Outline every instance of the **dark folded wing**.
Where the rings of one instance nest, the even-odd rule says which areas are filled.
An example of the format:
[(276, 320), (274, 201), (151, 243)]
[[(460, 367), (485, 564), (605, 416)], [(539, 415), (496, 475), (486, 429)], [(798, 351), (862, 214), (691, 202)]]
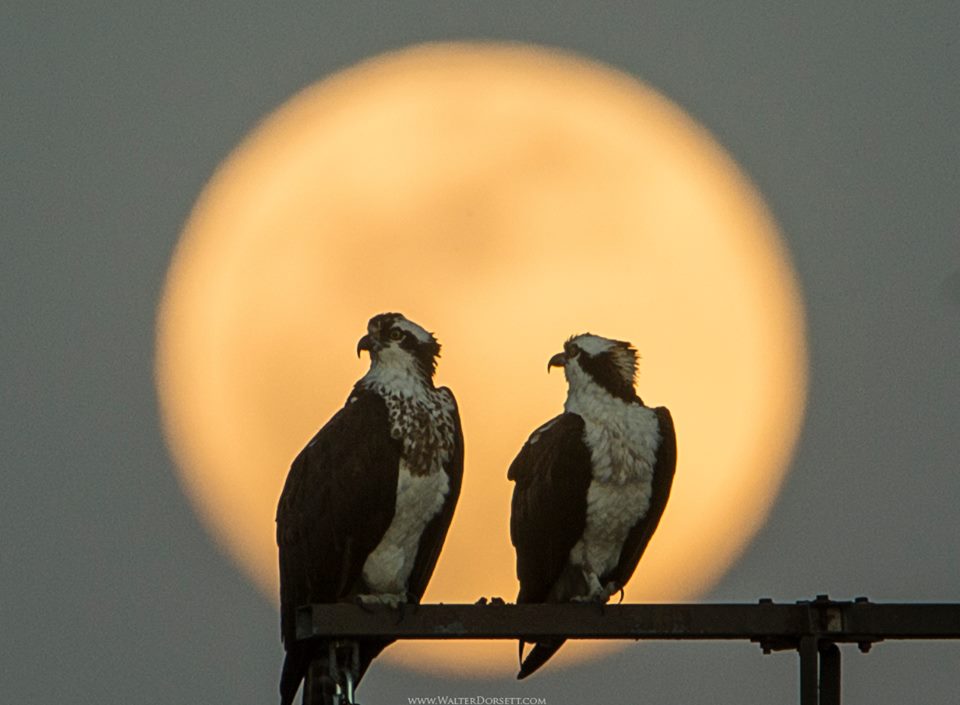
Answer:
[(443, 468), (449, 479), (448, 493), (440, 511), (427, 525), (422, 533), (417, 553), (408, 583), (408, 591), (411, 601), (420, 602), (432, 575), (441, 551), (458, 501), (462, 482), (464, 459), (464, 444), (459, 414), (453, 394), (446, 388), (441, 388), (449, 397), (454, 407), (454, 431), (455, 445), (450, 458)]
[(653, 476), (653, 484), (650, 505), (646, 514), (630, 531), (625, 542), (617, 565), (612, 575), (602, 577), (604, 581), (614, 580), (621, 588), (629, 580), (659, 523), (667, 503), (673, 482), (676, 462), (676, 439), (673, 421), (669, 410), (664, 407), (657, 407), (654, 411), (657, 417), (661, 439), (657, 450)]
[(517, 574), (520, 584), (518, 603), (545, 601), (567, 564), (570, 551), (583, 534), (586, 521), (586, 498), (592, 475), (591, 456), (583, 438), (584, 420), (576, 414), (564, 413), (535, 430), (509, 468), (508, 478), (516, 482), (512, 498), (511, 539), (517, 553)]
[(287, 645), (295, 638), (295, 612), (297, 607), (310, 603), (335, 601), (356, 592), (366, 557), (380, 542), (394, 516), (401, 444), (390, 436), (390, 426), (386, 406), (382, 398), (373, 392), (355, 389), (347, 403), (315, 436), (293, 461), (279, 503), (277, 513), (277, 539), (279, 550), (281, 593), (281, 632)]

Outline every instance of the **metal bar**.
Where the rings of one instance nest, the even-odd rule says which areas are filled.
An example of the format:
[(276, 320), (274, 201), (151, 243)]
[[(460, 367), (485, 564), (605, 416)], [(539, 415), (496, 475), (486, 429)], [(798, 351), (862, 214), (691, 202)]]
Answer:
[(819, 646), (820, 660), (820, 684), (819, 688), (820, 700), (820, 705), (840, 705), (841, 699), (841, 656), (839, 647), (835, 643), (827, 642), (821, 642)]
[(852, 635), (859, 633), (869, 636), (877, 636), (893, 639), (918, 639), (957, 638), (960, 633), (960, 604), (880, 604), (863, 602), (849, 605), (843, 610), (843, 632)]
[(800, 705), (819, 705), (818, 658), (818, 639), (814, 636), (805, 636), (800, 639), (798, 649), (800, 660)]
[(386, 607), (362, 607), (351, 604), (319, 604), (302, 607), (297, 616), (297, 637), (301, 639), (316, 637), (335, 638), (388, 637), (394, 639), (515, 639), (522, 636), (533, 639), (748, 639), (772, 645), (771, 648), (796, 648), (802, 636), (816, 635), (830, 642), (868, 643), (885, 639), (960, 639), (960, 604), (883, 604), (821, 601), (791, 604), (640, 604), (599, 606), (586, 604), (484, 605), (433, 605), (407, 606), (402, 612)]

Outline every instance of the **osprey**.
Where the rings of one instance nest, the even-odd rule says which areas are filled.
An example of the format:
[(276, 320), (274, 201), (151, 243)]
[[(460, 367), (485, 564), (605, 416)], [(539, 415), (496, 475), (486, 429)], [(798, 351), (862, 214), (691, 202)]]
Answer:
[(440, 346), (433, 335), (396, 312), (372, 317), (356, 351), (369, 351), (371, 369), (356, 383), (345, 404), (294, 459), (279, 501), (276, 520), (280, 571), (281, 633), (286, 652), (280, 684), (281, 704), (290, 705), (312, 661), (318, 664), (305, 691), (304, 704), (330, 703), (344, 694), (352, 703), (352, 690), (371, 662), (390, 642), (382, 640), (367, 640), (348, 644), (296, 641), (295, 615), (298, 607), (311, 603), (353, 602), (395, 606), (419, 602), (434, 569), (460, 494), (463, 465), (463, 439), (457, 405), (450, 389), (434, 387), (433, 378)]
[[(626, 585), (659, 522), (671, 490), (676, 458), (676, 442), (671, 414), (665, 407), (647, 408), (635, 392), (636, 352), (630, 344), (585, 333), (568, 339), (563, 352), (551, 357), (547, 367), (563, 367), (569, 388), (563, 412), (534, 431), (509, 468), (508, 479), (515, 481), (511, 517), (511, 539), (517, 553), (518, 603), (596, 602), (602, 604)], [(524, 640), (520, 640), (520, 680), (543, 665), (564, 644), (562, 640), (537, 643), (524, 660)]]

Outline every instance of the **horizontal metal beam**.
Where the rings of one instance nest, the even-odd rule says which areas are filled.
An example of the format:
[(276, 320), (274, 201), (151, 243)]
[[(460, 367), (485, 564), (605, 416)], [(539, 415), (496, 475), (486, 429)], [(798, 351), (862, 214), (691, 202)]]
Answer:
[(749, 639), (775, 649), (796, 648), (800, 638), (810, 636), (833, 642), (858, 642), (864, 645), (884, 639), (960, 639), (960, 604), (875, 604), (864, 601), (834, 602), (822, 596), (815, 601), (779, 605), (765, 600), (757, 604), (633, 604), (600, 606), (592, 604), (467, 604), (406, 606), (402, 611), (386, 607), (363, 607), (352, 604), (315, 604), (301, 608), (297, 615), (297, 635), (298, 639), (384, 637), (395, 639), (537, 639), (654, 639), (677, 640)]

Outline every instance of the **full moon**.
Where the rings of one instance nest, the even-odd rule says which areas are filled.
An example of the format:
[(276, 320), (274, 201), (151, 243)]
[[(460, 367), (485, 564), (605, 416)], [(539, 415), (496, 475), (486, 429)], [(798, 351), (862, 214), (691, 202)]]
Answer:
[[(371, 315), (397, 310), (435, 333), (443, 346), (436, 382), (451, 387), (459, 400), (466, 441), (465, 475), (459, 506), (425, 602), (472, 602), (485, 595), (513, 600), (517, 589), (509, 530), (509, 463), (533, 429), (561, 411), (566, 389), (563, 375), (546, 375), (546, 362), (571, 334), (588, 332), (633, 342), (641, 355), (638, 391), (647, 404), (669, 406), (676, 422), (679, 456), (674, 487), (663, 521), (626, 592), (628, 602), (693, 600), (717, 581), (762, 525), (785, 475), (803, 416), (807, 372), (802, 302), (779, 232), (754, 187), (708, 132), (668, 99), (628, 75), (570, 54), (524, 45), (454, 43), (424, 45), (374, 58), (310, 86), (266, 117), (223, 163), (201, 194), (173, 256), (158, 316), (156, 380), (165, 432), (185, 491), (217, 541), (271, 601), (278, 598), (274, 511), (290, 462), (312, 434), (338, 410), (368, 363), (353, 353)], [(403, 642), (390, 647), (381, 658), (419, 669), (478, 677), (515, 672), (515, 644)], [(570, 643), (551, 668), (617, 646)]]

